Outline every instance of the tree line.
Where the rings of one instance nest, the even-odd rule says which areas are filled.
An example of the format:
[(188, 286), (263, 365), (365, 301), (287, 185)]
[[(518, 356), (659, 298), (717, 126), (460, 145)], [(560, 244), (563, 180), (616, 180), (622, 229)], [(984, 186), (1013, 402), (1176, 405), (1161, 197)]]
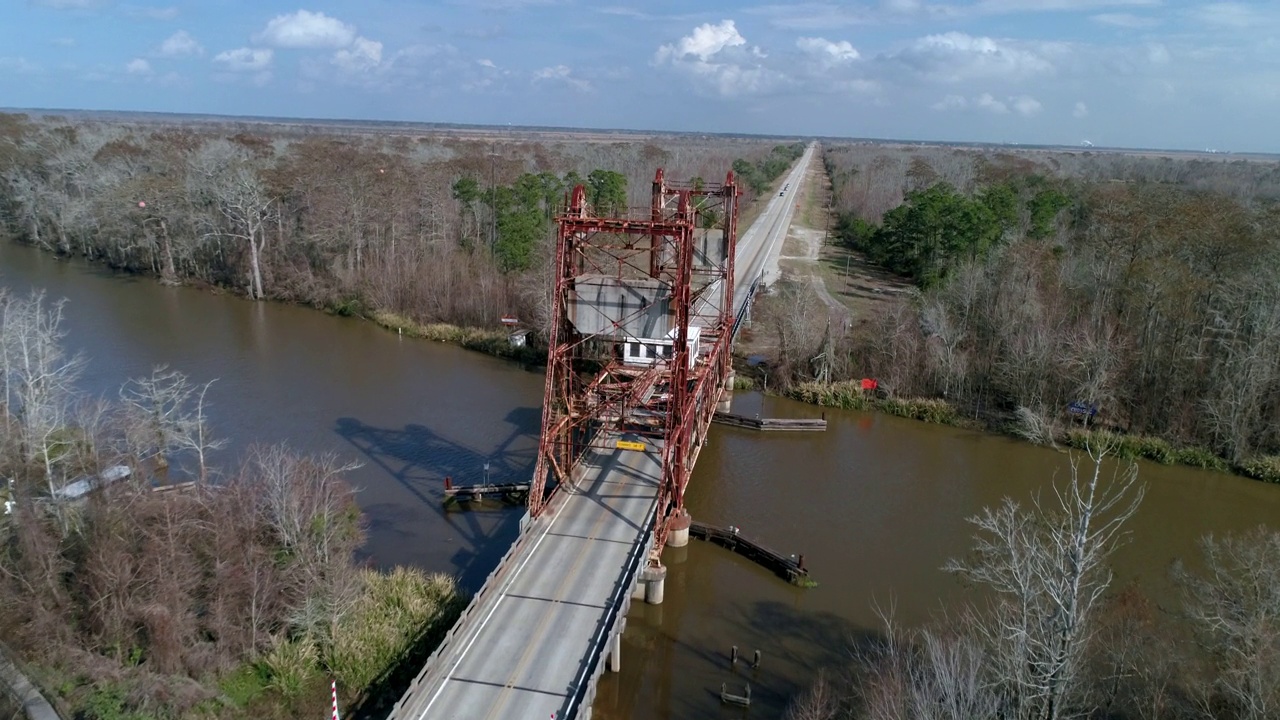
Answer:
[[(166, 367), (125, 383), (115, 400), (84, 396), (76, 381), (87, 360), (62, 349), (61, 306), (38, 293), (20, 298), (0, 292), (0, 474), (5, 511), (0, 523), (0, 638), (18, 653), (44, 691), (68, 717), (102, 720), (193, 717), (228, 718), (289, 717), (325, 713), (327, 677), (338, 679), (346, 707), (385, 700), (399, 663), (420, 648), (424, 634), (449, 626), (462, 608), (453, 579), (400, 568), (386, 574), (362, 568), (354, 557), (365, 536), (352, 490), (342, 479), (347, 468), (333, 456), (307, 457), (280, 446), (250, 448), (243, 465), (224, 473), (209, 462), (209, 453), (222, 445), (205, 422), (205, 389)], [(92, 482), (107, 468), (123, 466), (131, 474), (77, 500), (60, 498), (57, 491), (74, 481)]]
[(802, 141), (786, 145), (775, 145), (767, 156), (753, 161), (747, 158), (739, 158), (733, 162), (732, 169), (741, 185), (757, 195), (767, 192), (773, 182), (790, 168), (804, 153), (806, 146)]
[[(1109, 162), (1169, 172), (1178, 182), (1126, 177), (1100, 180), (1067, 174), (1055, 157), (984, 155), (961, 151), (865, 158), (836, 146), (827, 150), (826, 163), (834, 181), (835, 238), (915, 281), (918, 291), (892, 297), (880, 311), (856, 318), (849, 328), (823, 332), (823, 306), (800, 288), (784, 313), (792, 340), (779, 382), (802, 382), (819, 377), (814, 359), (829, 345), (834, 379), (872, 377), (892, 396), (943, 398), (959, 412), (1044, 441), (1059, 438), (1071, 427), (1068, 405), (1098, 409), (1090, 424), (1150, 440), (1142, 448), (1153, 459), (1217, 467), (1233, 465), (1257, 477), (1280, 481), (1280, 330), (1280, 179), (1276, 163), (1105, 158)], [(882, 196), (901, 200), (890, 208), (870, 202)]]
[(541, 314), (552, 217), (570, 184), (584, 181), (601, 211), (648, 204), (649, 182), (659, 166), (672, 178), (722, 178), (737, 158), (753, 165), (773, 152), (766, 142), (733, 138), (633, 137), (615, 142), (596, 138), (522, 136), (490, 140), (462, 136), (364, 132), (254, 125), (111, 123), (9, 114), (0, 116), (0, 213), (8, 234), (23, 242), (171, 282), (200, 282), (231, 288), (250, 297), (302, 302), (343, 312), (382, 310), (420, 321), (490, 328), (505, 314), (534, 317)]

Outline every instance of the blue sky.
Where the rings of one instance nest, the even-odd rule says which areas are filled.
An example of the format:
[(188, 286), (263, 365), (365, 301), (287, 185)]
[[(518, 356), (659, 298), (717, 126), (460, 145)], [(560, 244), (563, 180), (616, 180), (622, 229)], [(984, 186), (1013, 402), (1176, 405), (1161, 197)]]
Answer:
[(650, 2), (627, 5), (611, 0), (462, 0), (441, 2), (378, 0), (356, 3), (223, 0), (0, 0), (0, 106), (161, 111), (274, 116), (348, 118), (999, 142), (1041, 143), (1280, 152), (1280, 2), (1189, 2), (1177, 0), (871, 0), (864, 2)]

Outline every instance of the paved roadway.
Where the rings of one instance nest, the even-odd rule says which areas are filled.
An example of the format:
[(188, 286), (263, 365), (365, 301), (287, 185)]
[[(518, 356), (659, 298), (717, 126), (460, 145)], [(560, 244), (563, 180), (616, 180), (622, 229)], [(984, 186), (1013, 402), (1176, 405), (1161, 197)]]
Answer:
[(548, 511), (530, 525), (455, 629), (455, 634), (391, 717), (396, 718), (495, 720), (510, 718), (566, 718), (574, 691), (586, 680), (587, 670), (598, 655), (610, 606), (631, 589), (626, 570), (633, 553), (644, 553), (661, 474), (661, 450), (653, 444), (648, 452), (617, 450), (601, 454), (585, 473), (575, 493), (558, 493)]
[(774, 193), (759, 217), (739, 238), (737, 256), (735, 260), (735, 276), (734, 311), (740, 309), (752, 282), (763, 274), (765, 284), (770, 285), (776, 282), (779, 276), (778, 261), (788, 230), (805, 173), (815, 153), (816, 144), (810, 144), (802, 156), (789, 172), (781, 187), (787, 187), (781, 196)]
[[(652, 444), (647, 452), (619, 450), (601, 452), (585, 470), (575, 491), (558, 493), (545, 513), (526, 528), (390, 716), (398, 720), (485, 720), (584, 717), (590, 709), (573, 707), (575, 692), (586, 683), (610, 631), (610, 608), (631, 591), (634, 575), (627, 572), (630, 563), (646, 551), (661, 472), (660, 448)], [(783, 196), (775, 195), (737, 246), (735, 309), (740, 305), (750, 282), (762, 272), (770, 283), (777, 277), (776, 263), (804, 173), (815, 149), (811, 145), (783, 183), (789, 186)]]

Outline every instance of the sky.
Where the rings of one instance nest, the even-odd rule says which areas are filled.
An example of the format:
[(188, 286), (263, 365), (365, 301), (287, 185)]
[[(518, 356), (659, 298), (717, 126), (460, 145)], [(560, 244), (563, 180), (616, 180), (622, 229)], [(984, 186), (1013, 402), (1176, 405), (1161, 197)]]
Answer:
[(255, 0), (0, 0), (0, 107), (181, 112), (213, 114), (883, 138), (913, 140), (1108, 146), (1280, 153), (1280, 1), (1155, 0), (868, 0), (861, 2), (669, 1), (617, 4), (617, 0), (368, 0), (357, 2)]

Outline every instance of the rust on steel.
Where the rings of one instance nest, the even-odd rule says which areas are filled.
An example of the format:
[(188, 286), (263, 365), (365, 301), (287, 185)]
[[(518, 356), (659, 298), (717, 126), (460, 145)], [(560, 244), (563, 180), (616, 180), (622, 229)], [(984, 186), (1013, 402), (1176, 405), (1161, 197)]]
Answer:
[(670, 520), (683, 514), (685, 488), (730, 369), (734, 267), (740, 192), (731, 171), (723, 183), (669, 183), (660, 168), (654, 177), (650, 207), (618, 217), (596, 215), (581, 184), (567, 198), (565, 211), (558, 217), (551, 318), (541, 434), (535, 471), (527, 501), (531, 514), (538, 515), (556, 490), (571, 485), (574, 470), (586, 451), (600, 439), (616, 435), (661, 453), (662, 476), (658, 499), (655, 552), (662, 551)]

